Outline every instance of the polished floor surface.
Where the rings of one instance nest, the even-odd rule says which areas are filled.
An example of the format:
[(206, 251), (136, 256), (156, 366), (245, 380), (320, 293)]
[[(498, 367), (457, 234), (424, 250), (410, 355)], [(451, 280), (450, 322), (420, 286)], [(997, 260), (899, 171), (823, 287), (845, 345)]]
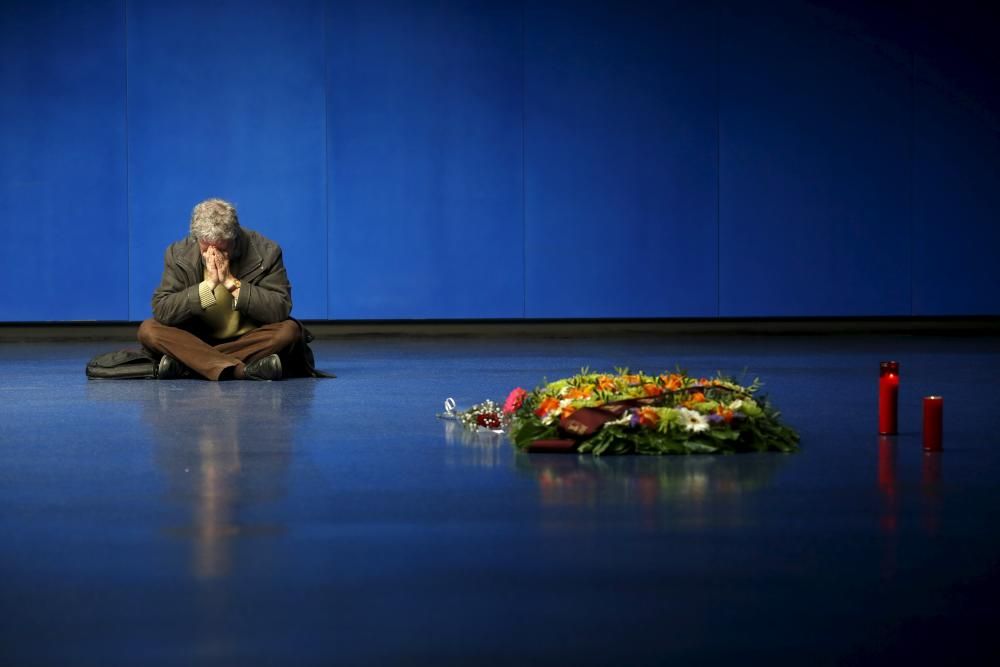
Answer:
[[(200, 381), (86, 381), (82, 369), (90, 355), (125, 346), (124, 342), (0, 344), (0, 665), (479, 665), (944, 664), (995, 657), (1000, 590), (1000, 390), (1000, 339), (994, 337), (812, 336), (514, 338), (398, 336), (314, 342), (320, 367), (338, 373), (338, 379), (219, 384)], [(719, 457), (611, 458), (517, 454), (500, 438), (467, 436), (434, 417), (447, 396), (464, 405), (589, 368), (673, 369), (677, 364), (696, 374), (726, 373), (762, 377), (769, 394), (803, 438), (801, 453)], [(892, 358), (901, 361), (900, 436), (881, 440), (875, 433), (877, 362)], [(944, 453), (925, 455), (920, 446), (920, 397), (933, 393), (945, 396)]]

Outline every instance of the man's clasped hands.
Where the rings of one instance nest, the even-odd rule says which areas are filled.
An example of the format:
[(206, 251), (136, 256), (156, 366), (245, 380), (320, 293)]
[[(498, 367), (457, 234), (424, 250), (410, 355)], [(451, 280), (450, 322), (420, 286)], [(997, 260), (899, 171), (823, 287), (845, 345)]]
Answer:
[(232, 291), (237, 282), (230, 272), (229, 258), (227, 252), (214, 246), (209, 245), (202, 254), (206, 270), (206, 280), (213, 289), (220, 283), (224, 285), (228, 290)]

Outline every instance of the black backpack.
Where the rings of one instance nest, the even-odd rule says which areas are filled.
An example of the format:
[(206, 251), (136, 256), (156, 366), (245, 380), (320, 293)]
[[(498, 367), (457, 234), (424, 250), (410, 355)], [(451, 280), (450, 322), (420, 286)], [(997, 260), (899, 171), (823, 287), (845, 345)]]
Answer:
[(89, 379), (151, 379), (155, 377), (156, 360), (145, 351), (126, 349), (97, 355), (89, 361), (86, 367), (86, 374)]

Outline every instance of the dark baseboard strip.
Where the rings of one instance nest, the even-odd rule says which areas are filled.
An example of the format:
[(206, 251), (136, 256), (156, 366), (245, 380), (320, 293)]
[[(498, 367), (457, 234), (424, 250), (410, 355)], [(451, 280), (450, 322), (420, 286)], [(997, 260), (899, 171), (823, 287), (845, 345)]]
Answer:
[[(435, 320), (379, 321), (305, 321), (308, 327), (319, 340), (346, 337), (512, 337), (575, 337), (697, 335), (864, 335), (877, 334), (983, 336), (1000, 336), (1000, 317), (916, 318), (756, 318), (734, 319), (584, 320), (475, 320), (469, 321)], [(119, 322), (81, 323), (0, 323), (0, 342), (36, 342), (110, 340), (130, 342), (135, 340), (138, 323)]]

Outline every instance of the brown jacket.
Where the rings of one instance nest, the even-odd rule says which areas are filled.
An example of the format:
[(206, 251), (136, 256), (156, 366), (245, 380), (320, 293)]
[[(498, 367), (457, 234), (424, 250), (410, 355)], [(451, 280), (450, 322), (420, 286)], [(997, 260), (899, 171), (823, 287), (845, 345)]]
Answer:
[[(281, 250), (278, 245), (256, 232), (241, 227), (234, 249), (230, 254), (230, 272), (242, 282), (236, 309), (258, 324), (268, 324), (288, 319), (292, 308), (291, 288), (283, 263)], [(204, 266), (198, 242), (189, 236), (169, 246), (165, 253), (163, 274), (160, 285), (154, 292), (152, 300), (153, 313), (156, 320), (165, 325), (191, 327), (202, 311), (198, 287), (204, 278)]]

